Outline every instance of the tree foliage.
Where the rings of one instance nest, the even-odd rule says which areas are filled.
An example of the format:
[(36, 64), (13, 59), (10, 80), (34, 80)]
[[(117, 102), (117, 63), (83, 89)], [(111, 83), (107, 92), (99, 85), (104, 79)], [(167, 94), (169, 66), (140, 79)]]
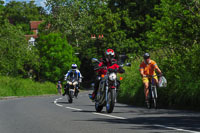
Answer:
[(38, 66), (36, 50), (33, 49), (35, 48), (30, 49), (30, 47), (25, 39), (24, 35), (20, 28), (18, 28), (10, 24), (6, 21), (5, 21), (3, 25), (0, 26), (0, 54), (1, 52), (0, 59), (0, 73), (3, 75), (17, 76), (21, 75), (23, 76), (27, 76), (27, 74), (30, 69)]
[(51, 33), (47, 35), (40, 35), (40, 37), (37, 41), (37, 47), (40, 53), (40, 63), (41, 65), (39, 73), (40, 73), (40, 78), (43, 80), (48, 80), (53, 82), (64, 79), (63, 78), (65, 73), (71, 68), (71, 64), (72, 64), (76, 63), (79, 67), (80, 64), (79, 59), (75, 56), (74, 51), (71, 45), (69, 45), (65, 37), (63, 38), (61, 34), (59, 33)]
[(35, 1), (30, 1), (29, 3), (23, 2), (11, 1), (5, 5), (4, 12), (3, 14), (5, 18), (9, 20), (10, 23), (17, 26), (21, 26), (23, 31), (27, 34), (33, 34), (30, 31), (30, 21), (38, 21), (44, 19), (44, 18), (46, 14), (43, 8), (39, 7), (38, 8), (34, 2)]

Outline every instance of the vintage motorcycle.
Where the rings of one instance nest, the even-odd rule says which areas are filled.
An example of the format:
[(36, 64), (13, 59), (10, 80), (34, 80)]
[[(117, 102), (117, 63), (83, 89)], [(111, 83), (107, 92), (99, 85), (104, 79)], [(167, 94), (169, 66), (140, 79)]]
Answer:
[[(97, 112), (101, 112), (104, 106), (106, 106), (106, 112), (108, 113), (112, 113), (115, 105), (117, 94), (117, 89), (119, 85), (118, 83), (117, 76), (117, 69), (111, 69), (110, 67), (108, 70), (106, 66), (101, 67), (95, 68), (95, 70), (102, 69), (102, 68), (107, 70), (107, 73), (105, 75), (101, 75), (101, 77), (98, 77), (98, 80), (100, 80), (99, 85), (97, 92), (97, 94), (95, 98), (95, 108)], [(96, 62), (99, 63), (99, 62), (95, 57), (94, 59), (93, 57), (92, 62)], [(94, 85), (91, 86), (94, 87)]]
[(73, 98), (78, 95), (78, 81), (76, 77), (72, 77), (71, 79), (67, 80), (67, 84), (69, 85), (69, 90), (67, 90), (67, 92), (68, 102), (71, 103), (73, 102)]

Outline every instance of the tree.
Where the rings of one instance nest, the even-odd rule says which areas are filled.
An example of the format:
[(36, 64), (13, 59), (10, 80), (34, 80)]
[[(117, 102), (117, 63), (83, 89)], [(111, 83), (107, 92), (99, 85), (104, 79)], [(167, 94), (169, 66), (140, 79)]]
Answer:
[(4, 17), (9, 20), (10, 23), (17, 26), (21, 26), (23, 31), (27, 34), (33, 34), (30, 31), (30, 21), (36, 21), (44, 19), (44, 18), (46, 14), (44, 11), (45, 10), (41, 7), (37, 7), (35, 3), (34, 5), (34, 1), (30, 1), (29, 3), (24, 2), (20, 2), (12, 1), (5, 5), (4, 12)]
[(47, 22), (51, 24), (50, 31), (50, 32), (54, 31), (58, 31), (64, 34), (66, 37), (70, 45), (71, 45), (74, 47), (78, 47), (88, 41), (88, 36), (89, 30), (88, 32), (87, 28), (89, 24), (90, 26), (91, 20), (90, 14), (89, 16), (86, 6), (87, 8), (87, 0), (79, 0), (63, 1), (47, 0), (47, 7), (50, 11), (50, 15)]
[(0, 25), (0, 72), (2, 75), (19, 76), (27, 76), (30, 69), (37, 68), (38, 64), (37, 65), (37, 60), (38, 58), (36, 50), (34, 48), (30, 49), (30, 47), (25, 39), (24, 35), (20, 28), (17, 27), (10, 24), (10, 23), (6, 21), (5, 20), (3, 25)]
[(3, 6), (4, 2), (5, 1), (0, 1), (0, 24), (2, 24), (4, 19), (3, 15), (3, 11), (5, 7)]
[[(199, 13), (200, 9), (200, 4), (196, 0), (194, 1), (189, 1), (185, 0), (181, 1), (172, 0), (174, 1), (168, 0), (161, 0), (161, 4), (154, 9), (158, 12), (158, 13), (160, 17), (153, 25), (153, 29), (150, 31), (146, 32), (147, 38), (147, 43), (152, 47), (156, 48), (165, 47), (169, 47), (180, 48), (184, 46), (190, 46), (195, 43), (199, 43), (200, 41), (200, 34), (199, 29), (200, 25), (198, 22), (200, 21), (200, 17)], [(179, 52), (183, 53), (182, 51)]]
[(75, 56), (74, 51), (71, 45), (69, 45), (65, 37), (62, 36), (61, 33), (51, 33), (47, 35), (43, 35), (41, 34), (37, 41), (37, 47), (40, 53), (40, 63), (41, 65), (39, 73), (40, 73), (40, 78), (43, 80), (48, 80), (54, 82), (60, 80), (62, 80), (67, 71), (71, 68), (71, 64), (72, 64), (76, 63), (79, 67), (80, 65), (79, 59)]

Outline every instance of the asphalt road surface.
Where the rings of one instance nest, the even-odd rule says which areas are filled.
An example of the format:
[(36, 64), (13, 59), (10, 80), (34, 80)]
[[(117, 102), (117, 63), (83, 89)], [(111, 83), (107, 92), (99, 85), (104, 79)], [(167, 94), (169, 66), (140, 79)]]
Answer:
[(186, 133), (200, 133), (200, 113), (196, 112), (184, 111), (180, 110), (150, 109), (142, 108), (131, 106), (124, 104), (116, 104), (113, 113), (107, 114), (104, 107), (102, 113), (96, 113), (95, 108), (93, 102), (89, 100), (88, 95), (88, 91), (79, 93), (78, 99), (74, 99), (74, 103), (69, 104), (66, 96), (64, 97), (56, 95), (54, 96), (39, 96), (35, 97), (15, 98), (0, 100), (0, 133), (177, 133), (181, 132)]

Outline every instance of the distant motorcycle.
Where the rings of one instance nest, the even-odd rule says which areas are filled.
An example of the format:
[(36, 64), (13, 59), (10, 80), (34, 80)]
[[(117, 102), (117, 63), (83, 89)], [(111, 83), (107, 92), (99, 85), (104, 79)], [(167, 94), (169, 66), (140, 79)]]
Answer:
[[(101, 77), (99, 77), (100, 82), (99, 85), (97, 92), (97, 94), (95, 100), (95, 108), (97, 112), (101, 112), (104, 106), (106, 106), (106, 112), (108, 113), (112, 113), (115, 105), (117, 93), (117, 89), (118, 85), (117, 80), (117, 69), (111, 69), (110, 67), (108, 70), (106, 66), (102, 66), (104, 67), (99, 67), (94, 70), (102, 69), (102, 68), (107, 70), (107, 73), (105, 75), (101, 75)], [(100, 62), (95, 58), (93, 58), (92, 61), (95, 62)]]
[(67, 90), (68, 102), (71, 103), (73, 102), (73, 98), (78, 95), (78, 81), (76, 77), (73, 77), (69, 80), (67, 80), (67, 84), (69, 84), (69, 90)]

